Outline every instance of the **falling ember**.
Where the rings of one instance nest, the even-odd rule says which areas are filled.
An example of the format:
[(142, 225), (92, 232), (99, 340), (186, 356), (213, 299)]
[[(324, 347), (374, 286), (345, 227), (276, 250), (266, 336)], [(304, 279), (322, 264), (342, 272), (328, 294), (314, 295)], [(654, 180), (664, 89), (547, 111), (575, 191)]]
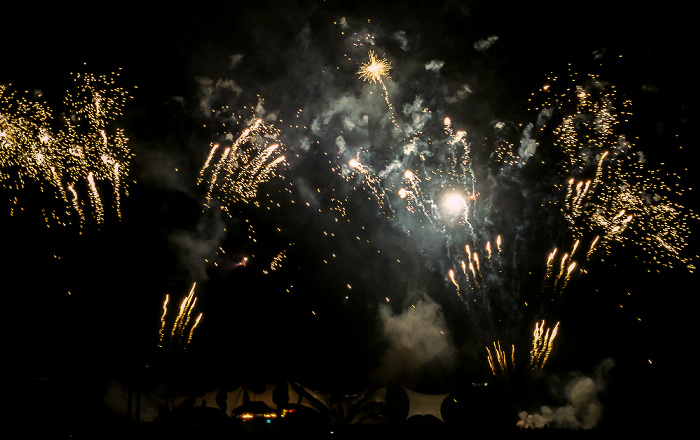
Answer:
[(191, 327), (188, 336), (187, 340), (184, 345), (183, 349), (187, 348), (192, 339), (193, 333), (195, 329), (199, 323), (202, 317), (202, 313), (200, 313), (197, 317), (194, 323)]
[(72, 203), (73, 207), (78, 214), (79, 216), (80, 222), (81, 227), (84, 221), (84, 215), (81, 207), (80, 207), (78, 194), (72, 185), (69, 185), (68, 188), (69, 191), (72, 195)]
[(216, 143), (218, 144), (213, 144), (209, 154), (206, 160), (204, 165), (200, 171), (197, 183), (199, 185), (203, 179), (204, 171), (208, 168), (215, 153), (218, 149), (220, 144)]
[(348, 166), (352, 169), (357, 171), (363, 177), (366, 184), (371, 193), (373, 194), (381, 208), (385, 208), (387, 203), (387, 195), (381, 184), (381, 181), (377, 175), (355, 158), (353, 158), (348, 161)]
[(121, 219), (122, 214), (121, 213), (121, 198), (119, 189), (120, 181), (119, 173), (120, 171), (119, 162), (115, 162), (114, 167), (114, 174), (113, 172), (114, 178), (114, 185), (115, 207), (116, 211), (119, 218)]

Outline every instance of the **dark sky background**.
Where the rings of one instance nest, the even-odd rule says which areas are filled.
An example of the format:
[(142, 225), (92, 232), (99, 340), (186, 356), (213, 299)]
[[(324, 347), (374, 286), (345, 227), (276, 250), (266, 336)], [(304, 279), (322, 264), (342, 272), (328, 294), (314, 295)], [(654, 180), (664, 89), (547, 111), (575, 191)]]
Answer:
[[(328, 170), (337, 130), (314, 138), (321, 141), (306, 152), (301, 146), (314, 120), (330, 110), (334, 98), (360, 96), (369, 86), (356, 78), (357, 64), (365, 60), (368, 47), (348, 45), (350, 33), (372, 34), (377, 52), (393, 62), (392, 79), (387, 83), (392, 104), (399, 110), (419, 94), (438, 116), (448, 115), (478, 146), (494, 121), (532, 122), (527, 100), (550, 72), (565, 72), (570, 62), (578, 72), (596, 72), (634, 102), (628, 136), (653, 164), (662, 162), (679, 172), (687, 168), (684, 186), (697, 184), (691, 114), (694, 107), (690, 14), (686, 7), (629, 5), (612, 8), (602, 3), (437, 1), (372, 2), (316, 1), (272, 2), (204, 1), (153, 8), (143, 3), (22, 5), (3, 19), (0, 84), (12, 84), (16, 90), (40, 90), (56, 109), (73, 72), (107, 73), (121, 69), (118, 82), (133, 95), (116, 125), (126, 129), (134, 155), (128, 197), (123, 198), (123, 220), (109, 213), (102, 228), (47, 227), (31, 206), (43, 204), (42, 194), (23, 193), (28, 212), (11, 217), (3, 213), (2, 273), (3, 311), (7, 318), (5, 362), (14, 367), (7, 380), (15, 384), (17, 406), (31, 411), (64, 401), (72, 417), (99, 399), (111, 379), (153, 384), (170, 374), (185, 389), (198, 391), (240, 381), (292, 379), (319, 389), (350, 393), (376, 382), (395, 381), (426, 392), (445, 392), (492, 380), (482, 343), (486, 333), (464, 308), (436, 262), (430, 263), (412, 240), (377, 213), (361, 185), (354, 189)], [(616, 364), (604, 381), (607, 423), (634, 423), (649, 417), (661, 423), (678, 414), (671, 404), (692, 374), (691, 345), (684, 344), (696, 277), (681, 269), (650, 272), (634, 259), (635, 249), (617, 249), (606, 262), (591, 266), (589, 274), (572, 287), (559, 316), (563, 324), (547, 372), (562, 383), (575, 373), (593, 376), (597, 363), (612, 358)], [(257, 103), (257, 94), (265, 100), (265, 111), (279, 115), (280, 139), (288, 150), (288, 166), (263, 189), (279, 199), (280, 208), (235, 206), (233, 219), (202, 208), (203, 192), (195, 182), (216, 135), (215, 117), (200, 111), (205, 97), (242, 114)], [(187, 294), (193, 282), (203, 318), (186, 353), (168, 357), (157, 349), (162, 300), (167, 292), (174, 304)], [(542, 248), (512, 257), (524, 263), (517, 276), (541, 265), (556, 233), (543, 228), (531, 240)], [(522, 337), (521, 356), (527, 352), (531, 328), (500, 323), (501, 337)], [(348, 196), (347, 217), (338, 222), (329, 205), (331, 194)], [(202, 89), (205, 79), (230, 79), (241, 91)], [(472, 93), (457, 106), (444, 100), (462, 84), (468, 84)], [(407, 351), (396, 349), (394, 330), (414, 335)], [(263, 274), (274, 255), (286, 249), (282, 270)], [(433, 60), (445, 61), (437, 80), (421, 67)], [(560, 404), (541, 387), (530, 402)], [(295, 183), (294, 205), (274, 191)], [(499, 38), (486, 50), (476, 50), (473, 44), (495, 35)], [(245, 255), (251, 259), (247, 266), (234, 266)], [(349, 25), (341, 35), (341, 17)], [(317, 209), (299, 207), (308, 200)], [(439, 329), (447, 334), (432, 341)], [(696, 208), (691, 197), (683, 203)], [(534, 283), (525, 277), (518, 285)]]

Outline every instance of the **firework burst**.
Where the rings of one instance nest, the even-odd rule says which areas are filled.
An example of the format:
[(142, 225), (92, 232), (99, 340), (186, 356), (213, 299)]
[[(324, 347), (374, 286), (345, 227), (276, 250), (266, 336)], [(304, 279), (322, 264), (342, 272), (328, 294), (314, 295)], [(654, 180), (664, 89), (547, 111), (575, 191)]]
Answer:
[(357, 73), (362, 80), (371, 84), (378, 83), (382, 86), (383, 96), (390, 112), (389, 114), (392, 123), (395, 129), (400, 132), (401, 130), (396, 120), (393, 106), (390, 100), (387, 88), (384, 82), (384, 79), (390, 79), (389, 72), (392, 68), (391, 64), (386, 58), (377, 58), (376, 54), (371, 50), (368, 55), (370, 59), (366, 62), (361, 64)]
[[(112, 188), (111, 206), (121, 219), (121, 195), (128, 194), (127, 185), (131, 153), (127, 145), (127, 139), (122, 129), (112, 127), (112, 122), (120, 116), (129, 94), (122, 88), (117, 87), (114, 76), (97, 76), (90, 74), (77, 74), (74, 79), (75, 89), (68, 92), (63, 101), (67, 111), (59, 118), (54, 117), (54, 113), (45, 103), (23, 97), (19, 97), (6, 86), (0, 86), (0, 176), (6, 189), (17, 190), (24, 188), (29, 180), (38, 186), (40, 191), (54, 195), (55, 199), (63, 202), (63, 209), (45, 208), (41, 210), (48, 225), (55, 223), (67, 225), (76, 215), (82, 227), (85, 220), (85, 212), (91, 212), (98, 225), (104, 223), (104, 207), (105, 201), (98, 188), (101, 183), (109, 183)], [(14, 204), (21, 203), (16, 197), (12, 197)]]
[(683, 191), (679, 183), (680, 176), (647, 167), (643, 152), (635, 150), (634, 146), (619, 129), (631, 114), (631, 102), (619, 98), (615, 87), (592, 75), (582, 78), (571, 74), (569, 84), (558, 86), (559, 80), (552, 76), (542, 90), (542, 104), (534, 109), (544, 116), (539, 127), (540, 133), (551, 133), (553, 146), (562, 158), (552, 170), (561, 179), (555, 188), (564, 196), (558, 203), (573, 239), (579, 240), (588, 237), (597, 237), (596, 244), (604, 256), (608, 255), (616, 243), (633, 245), (642, 251), (638, 257), (647, 263), (669, 266), (680, 263), (692, 271), (696, 268), (695, 255), (687, 255), (689, 225), (700, 220), (699, 216), (676, 201)]
[(390, 62), (384, 58), (378, 58), (374, 52), (370, 50), (369, 55), (369, 60), (366, 62), (361, 64), (359, 69), (358, 74), (361, 79), (370, 83), (379, 83), (383, 84), (383, 80), (389, 77), (389, 72), (392, 67)]

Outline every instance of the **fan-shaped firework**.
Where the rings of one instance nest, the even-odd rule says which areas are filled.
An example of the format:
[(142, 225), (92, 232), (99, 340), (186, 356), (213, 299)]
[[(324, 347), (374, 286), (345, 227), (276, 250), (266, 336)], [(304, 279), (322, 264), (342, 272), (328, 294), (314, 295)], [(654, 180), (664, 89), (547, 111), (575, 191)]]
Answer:
[[(161, 348), (167, 347), (173, 349), (186, 349), (190, 343), (195, 329), (198, 325), (202, 318), (202, 313), (198, 314), (193, 320), (192, 313), (198, 298), (194, 295), (196, 283), (194, 283), (189, 292), (182, 300), (178, 309), (178, 313), (172, 323), (168, 326), (167, 322), (169, 295), (166, 295), (162, 306), (163, 310), (161, 318), (161, 325), (159, 333), (159, 341), (158, 346)], [(166, 331), (170, 326), (170, 332)]]
[[(222, 203), (223, 209), (228, 209), (232, 204), (253, 202), (256, 198), (260, 184), (269, 180), (276, 174), (279, 163), (284, 163), (285, 157), (279, 153), (284, 149), (276, 139), (279, 132), (271, 125), (264, 122), (259, 118), (255, 118), (249, 126), (242, 130), (228, 146), (222, 146), (218, 143), (212, 145), (209, 155), (200, 173), (199, 184), (203, 182), (205, 175), (209, 175), (207, 182), (206, 204), (208, 205), (214, 197)], [(227, 135), (233, 139), (234, 135)], [(218, 160), (215, 159), (218, 153)]]

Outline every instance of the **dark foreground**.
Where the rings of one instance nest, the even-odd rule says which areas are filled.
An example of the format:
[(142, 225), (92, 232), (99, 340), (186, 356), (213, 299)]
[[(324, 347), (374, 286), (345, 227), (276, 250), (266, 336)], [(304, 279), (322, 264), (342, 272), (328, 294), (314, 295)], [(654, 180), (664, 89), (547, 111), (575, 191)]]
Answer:
[(676, 438), (672, 431), (659, 432), (641, 427), (580, 429), (559, 429), (553, 428), (531, 429), (488, 427), (473, 427), (448, 424), (434, 420), (408, 420), (404, 422), (372, 425), (338, 425), (277, 422), (273, 424), (258, 423), (254, 421), (211, 420), (199, 421), (160, 421), (149, 423), (124, 423), (87, 422), (79, 426), (52, 426), (40, 423), (11, 426), (11, 431), (0, 436), (8, 440), (20, 439), (111, 440), (227, 440), (266, 439), (273, 440), (320, 439), (324, 440), (425, 439), (434, 440), (471, 439), (574, 440), (603, 439)]

